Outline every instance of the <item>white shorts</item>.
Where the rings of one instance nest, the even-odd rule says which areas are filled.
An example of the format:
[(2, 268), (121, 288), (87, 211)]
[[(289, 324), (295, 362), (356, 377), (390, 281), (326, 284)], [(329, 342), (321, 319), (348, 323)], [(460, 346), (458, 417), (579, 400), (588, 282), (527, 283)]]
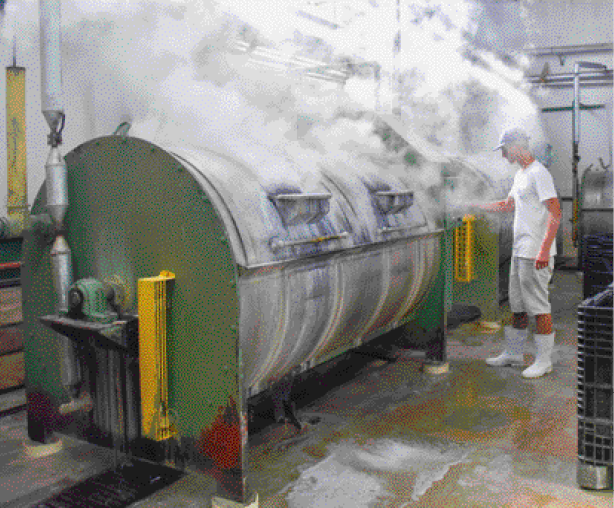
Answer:
[(509, 296), (510, 310), (514, 313), (526, 313), (532, 316), (551, 313), (551, 306), (549, 300), (549, 293), (548, 288), (550, 280), (553, 274), (554, 264), (554, 257), (550, 258), (549, 266), (539, 270), (535, 269), (535, 259), (513, 257), (511, 263), (509, 286)]

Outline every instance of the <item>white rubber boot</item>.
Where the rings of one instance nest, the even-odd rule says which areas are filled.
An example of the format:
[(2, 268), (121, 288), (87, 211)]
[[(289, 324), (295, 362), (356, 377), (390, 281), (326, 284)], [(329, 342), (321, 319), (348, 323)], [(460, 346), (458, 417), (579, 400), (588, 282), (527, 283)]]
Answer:
[(504, 366), (509, 365), (516, 366), (520, 366), (524, 364), (524, 348), (528, 333), (528, 329), (517, 329), (509, 326), (504, 328), (505, 342), (505, 349), (499, 356), (492, 358), (488, 358), (486, 361), (487, 364), (493, 366)]
[(537, 349), (537, 353), (535, 361), (531, 366), (522, 372), (523, 377), (528, 378), (535, 378), (543, 376), (547, 373), (552, 372), (553, 368), (551, 359), (554, 346), (554, 340), (555, 334), (552, 333), (547, 335), (535, 334), (534, 336)]

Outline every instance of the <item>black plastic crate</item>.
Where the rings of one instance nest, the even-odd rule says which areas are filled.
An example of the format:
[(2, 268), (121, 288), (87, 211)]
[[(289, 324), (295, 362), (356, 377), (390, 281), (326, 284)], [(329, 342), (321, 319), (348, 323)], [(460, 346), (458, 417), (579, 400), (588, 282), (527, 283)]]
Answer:
[(595, 418), (612, 421), (614, 408), (613, 403), (612, 386), (583, 383), (579, 380), (578, 384), (577, 405), (578, 417)]
[(608, 285), (613, 282), (613, 235), (588, 235), (583, 238), (582, 247), (582, 268), (584, 276), (583, 283), (583, 292), (584, 298), (588, 298), (601, 292), (607, 289)]
[(582, 462), (596, 466), (613, 466), (613, 425), (611, 421), (610, 422), (594, 419), (578, 418), (578, 457)]
[(614, 399), (613, 346), (613, 289), (611, 284), (605, 291), (583, 301), (578, 310), (578, 332), (577, 369), (578, 390), (577, 395), (578, 427), (578, 443), (579, 459), (585, 463), (597, 466), (612, 466), (613, 446)]
[(583, 297), (588, 298), (605, 291), (607, 288), (614, 280), (611, 273), (599, 271), (587, 271), (585, 268), (583, 279)]
[(585, 299), (578, 308), (578, 333), (584, 336), (587, 340), (591, 334), (596, 334), (600, 336), (608, 337), (611, 342), (612, 336), (612, 325), (613, 289), (611, 283), (605, 290), (589, 298)]

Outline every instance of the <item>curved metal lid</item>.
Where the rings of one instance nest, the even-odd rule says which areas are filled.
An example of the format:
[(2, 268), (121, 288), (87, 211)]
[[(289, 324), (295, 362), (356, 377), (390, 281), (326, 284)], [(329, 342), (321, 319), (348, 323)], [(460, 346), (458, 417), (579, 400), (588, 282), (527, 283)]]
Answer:
[(241, 159), (233, 153), (192, 147), (167, 147), (168, 151), (189, 170), (202, 187), (223, 218), (238, 264), (245, 267), (280, 262), (405, 238), (434, 229), (416, 201), (409, 175), (405, 180), (387, 173), (365, 157), (352, 166), (343, 161), (335, 160), (306, 168), (288, 154), (272, 151), (255, 143), (239, 152)]

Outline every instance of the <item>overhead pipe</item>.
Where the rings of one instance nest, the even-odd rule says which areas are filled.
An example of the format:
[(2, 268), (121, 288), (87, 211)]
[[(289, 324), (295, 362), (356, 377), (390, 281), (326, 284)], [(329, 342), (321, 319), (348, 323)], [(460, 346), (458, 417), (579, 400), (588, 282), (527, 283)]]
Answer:
[(572, 83), (577, 77), (582, 82), (591, 80), (592, 81), (607, 81), (613, 79), (613, 71), (605, 69), (603, 64), (603, 71), (598, 73), (593, 72), (569, 73), (565, 73), (550, 75), (544, 77), (537, 75), (530, 75), (525, 78), (527, 82), (534, 83)]
[(247, 53), (252, 57), (250, 61), (251, 65), (273, 68), (280, 70), (290, 69), (295, 70), (311, 78), (338, 83), (345, 83), (348, 77), (347, 73), (333, 65), (323, 62), (296, 55), (289, 57), (276, 50), (260, 46), (253, 47), (243, 41), (236, 40), (231, 43), (231, 50), (241, 53)]
[(564, 56), (612, 52), (614, 48), (614, 44), (610, 43), (595, 43), (597, 44), (576, 45), (552, 47), (546, 47), (526, 49), (522, 50), (522, 53), (532, 56), (554, 56), (558, 57), (562, 65), (564, 64)]
[[(594, 88), (605, 87), (612, 88), (612, 81), (582, 81), (583, 88)], [(573, 81), (571, 82), (566, 82), (545, 84), (546, 88), (558, 89), (573, 88)]]
[[(40, 0), (41, 83), (41, 98), (42, 112), (51, 130), (47, 141), (51, 147), (45, 167), (46, 173), (46, 187), (47, 209), (55, 227), (55, 240), (50, 252), (54, 287), (57, 295), (57, 310), (64, 313), (68, 311), (68, 293), (73, 281), (72, 253), (65, 236), (65, 227), (64, 220), (68, 206), (67, 170), (66, 163), (59, 147), (62, 143), (62, 132), (65, 120), (62, 85), (61, 62), (61, 0)], [(81, 379), (74, 345), (67, 338), (60, 338), (61, 372), (62, 383), (73, 401), (78, 396)]]
[(573, 212), (572, 220), (573, 224), (572, 236), (574, 248), (578, 246), (578, 234), (579, 194), (578, 167), (580, 159), (579, 152), (580, 130), (580, 69), (583, 68), (597, 69), (603, 72), (607, 71), (607, 67), (602, 64), (591, 62), (579, 61), (574, 64), (574, 93), (572, 127), (573, 148), (572, 163), (572, 182)]

